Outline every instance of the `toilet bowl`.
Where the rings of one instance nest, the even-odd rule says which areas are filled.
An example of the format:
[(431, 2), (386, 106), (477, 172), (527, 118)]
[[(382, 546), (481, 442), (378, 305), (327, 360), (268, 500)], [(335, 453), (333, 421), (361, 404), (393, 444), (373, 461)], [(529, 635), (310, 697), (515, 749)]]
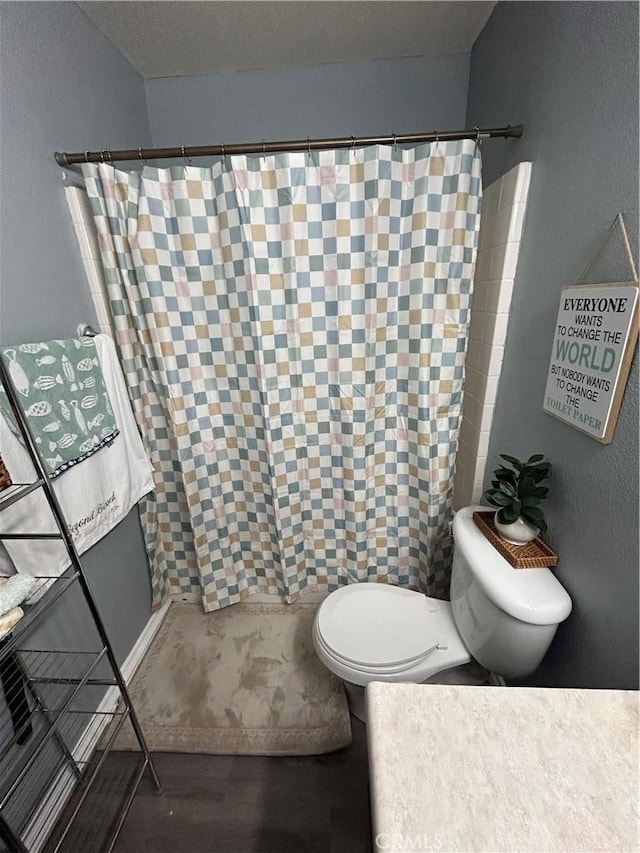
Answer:
[(417, 592), (386, 584), (366, 582), (344, 586), (330, 594), (320, 606), (313, 625), (313, 640), (316, 653), (325, 666), (344, 682), (352, 713), (364, 721), (364, 689), (370, 681), (471, 684), (487, 683), (491, 673), (513, 678), (526, 676), (535, 671), (553, 638), (558, 625), (571, 612), (571, 601), (567, 593), (547, 568), (516, 570), (494, 549), (473, 522), (473, 512), (484, 507), (468, 507), (456, 513), (453, 529), (455, 543), (451, 587), (451, 602), (434, 599)]

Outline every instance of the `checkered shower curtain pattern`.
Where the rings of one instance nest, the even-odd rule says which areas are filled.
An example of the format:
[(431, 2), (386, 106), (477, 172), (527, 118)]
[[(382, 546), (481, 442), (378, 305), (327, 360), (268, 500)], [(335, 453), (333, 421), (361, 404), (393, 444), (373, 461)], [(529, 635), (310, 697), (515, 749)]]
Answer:
[(127, 173), (107, 163), (82, 167), (98, 233), (119, 349), (135, 413), (155, 471), (155, 493), (143, 502), (141, 513), (152, 570), (155, 603), (170, 596), (202, 601), (206, 611), (232, 604), (255, 592), (279, 593), (292, 602), (304, 590), (330, 591), (349, 582), (378, 580), (443, 596), (447, 593), (451, 550), (448, 528), (481, 200), (480, 154), (473, 140), (402, 148), (382, 147), (256, 157), (232, 156), (208, 168), (181, 166)]

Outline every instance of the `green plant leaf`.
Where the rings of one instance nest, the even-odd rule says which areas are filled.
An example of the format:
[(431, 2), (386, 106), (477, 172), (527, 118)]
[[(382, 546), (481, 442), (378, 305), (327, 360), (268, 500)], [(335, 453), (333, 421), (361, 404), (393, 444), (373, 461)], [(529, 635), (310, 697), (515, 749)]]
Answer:
[(527, 463), (523, 467), (520, 473), (520, 477), (530, 477), (534, 475), (541, 470), (548, 471), (550, 466), (549, 463), (542, 462), (531, 465)]
[(512, 506), (500, 510), (499, 519), (502, 523), (509, 524), (516, 522), (519, 517), (520, 512)]
[(543, 513), (541, 509), (536, 507), (524, 507), (522, 513), (525, 518), (536, 526), (540, 527), (542, 522), (544, 522), (544, 517)]
[(526, 477), (520, 479), (518, 486), (518, 497), (524, 497), (532, 495), (534, 492), (536, 487), (534, 477)]
[(534, 454), (527, 460), (527, 464), (530, 464), (542, 461), (544, 458), (543, 454)]
[(484, 499), (489, 503), (494, 506), (497, 506), (494, 501), (493, 496), (494, 491), (495, 493), (495, 489), (490, 489), (485, 491), (484, 495)]
[(499, 482), (499, 486), (500, 490), (506, 494), (511, 497), (516, 497), (517, 493), (516, 489), (514, 485), (508, 481), (504, 480)]
[(545, 479), (549, 476), (549, 468), (545, 467), (540, 467), (542, 468), (537, 468), (533, 471), (532, 476), (536, 483), (538, 483)]
[(511, 480), (515, 482), (517, 475), (513, 470), (505, 468), (504, 466), (501, 466), (493, 472), (498, 479), (504, 479)]
[(533, 495), (542, 500), (549, 492), (549, 488), (545, 487), (536, 487), (533, 493)]
[(528, 510), (522, 512), (522, 517), (532, 525), (538, 528), (541, 532), (545, 532), (547, 530), (547, 526), (544, 517), (538, 515), (532, 516)]
[(521, 503), (523, 508), (530, 507), (528, 508), (534, 507), (538, 507), (540, 503), (540, 498), (533, 495), (529, 495), (521, 498)]
[(519, 471), (522, 469), (523, 465), (520, 460), (516, 458), (506, 454), (500, 454), (500, 458), (504, 459), (511, 464), (515, 468)]
[(502, 475), (515, 476), (515, 472), (511, 469), (506, 468), (505, 466), (501, 465), (495, 471), (496, 475)]
[(489, 502), (496, 506), (503, 507), (510, 506), (512, 502), (512, 498), (508, 496), (503, 492), (498, 489), (492, 489), (494, 490), (489, 490), (484, 494)]

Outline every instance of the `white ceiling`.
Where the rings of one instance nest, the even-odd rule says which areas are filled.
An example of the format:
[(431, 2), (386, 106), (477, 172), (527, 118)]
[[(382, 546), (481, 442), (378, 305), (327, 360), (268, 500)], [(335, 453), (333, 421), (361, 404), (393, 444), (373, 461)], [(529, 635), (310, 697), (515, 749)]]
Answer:
[(226, 70), (281, 68), (370, 59), (410, 56), (429, 56), (469, 52), (495, 6), (495, 2), (427, 0), (281, 0), (210, 0), (203, 2), (161, 0), (154, 2), (107, 2), (94, 0), (78, 4), (144, 78), (201, 74)]

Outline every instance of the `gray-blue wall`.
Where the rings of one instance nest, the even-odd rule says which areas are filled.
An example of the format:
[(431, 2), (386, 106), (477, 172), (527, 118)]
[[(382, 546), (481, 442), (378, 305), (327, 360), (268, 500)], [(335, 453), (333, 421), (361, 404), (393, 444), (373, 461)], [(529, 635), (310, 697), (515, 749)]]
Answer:
[(416, 57), (412, 58), (336, 64), (281, 70), (227, 72), (209, 75), (153, 79), (146, 82), (148, 105), (153, 141), (156, 146), (300, 138), (402, 133), (434, 128), (458, 128), (464, 123), (467, 95), (469, 59), (467, 53), (433, 58)]
[[(554, 471), (547, 507), (549, 540), (561, 555), (557, 574), (574, 601), (574, 612), (561, 628), (540, 670), (529, 681), (534, 684), (606, 688), (638, 688), (638, 365), (636, 356), (613, 443), (605, 447), (542, 412), (542, 402), (561, 287), (575, 283), (618, 211), (627, 211), (637, 259), (638, 193), (638, 5), (633, 3), (500, 2), (472, 52), (467, 124), (486, 125), (523, 122), (527, 130), (520, 142), (510, 147), (484, 145), (484, 185), (523, 160), (533, 160), (532, 182), (490, 449), (490, 471), (500, 451), (522, 456), (541, 451), (553, 461)], [(619, 250), (608, 254), (590, 280), (615, 281), (631, 276)]]
[[(0, 182), (0, 344), (75, 336), (77, 323), (96, 320), (63, 192), (62, 172), (53, 159), (54, 150), (79, 150), (151, 144), (143, 80), (73, 2), (0, 3), (0, 8), (1, 81), (0, 98), (1, 139)], [(83, 558), (119, 658), (125, 658), (150, 616), (148, 566), (136, 509)], [(67, 605), (72, 612), (81, 606), (69, 600)], [(79, 623), (77, 641), (82, 648), (82, 629)], [(64, 614), (57, 613), (57, 621), (65, 620)]]

